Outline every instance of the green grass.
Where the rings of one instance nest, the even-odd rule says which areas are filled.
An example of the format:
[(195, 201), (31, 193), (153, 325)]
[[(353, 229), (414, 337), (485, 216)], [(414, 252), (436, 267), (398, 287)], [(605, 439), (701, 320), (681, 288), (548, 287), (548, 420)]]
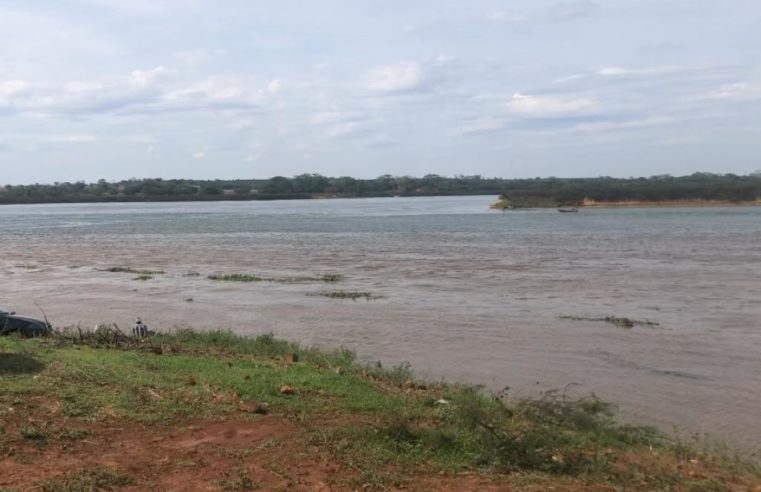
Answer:
[(220, 489), (224, 492), (233, 492), (255, 490), (259, 490), (262, 485), (251, 478), (248, 472), (240, 468), (237, 468), (226, 473), (224, 478), (219, 483)]
[[(88, 424), (116, 418), (152, 425), (171, 425), (196, 419), (223, 419), (236, 414), (241, 399), (268, 403), (270, 413), (290, 418), (303, 429), (305, 445), (356, 471), (361, 482), (389, 483), (424, 470), (449, 473), (468, 472), (529, 475), (545, 481), (556, 477), (573, 477), (622, 485), (634, 479), (651, 485), (679, 483), (679, 473), (620, 464), (622, 457), (630, 455), (649, 457), (656, 453), (680, 463), (707, 459), (705, 454), (669, 441), (651, 429), (617, 425), (611, 405), (592, 397), (569, 402), (559, 392), (549, 392), (539, 399), (516, 401), (461, 385), (425, 383), (415, 380), (408, 365), (388, 368), (358, 364), (354, 353), (346, 350), (320, 351), (264, 334), (248, 338), (225, 331), (180, 330), (139, 341), (120, 335), (65, 333), (49, 339), (24, 340), (12, 337), (0, 338), (0, 392), (0, 422), (12, 406), (15, 412), (31, 412), (36, 397), (57, 401), (66, 420), (66, 427), (27, 425), (0, 433), (0, 450), (8, 449), (17, 438), (41, 444), (85, 438)], [(109, 477), (103, 470), (76, 474), (48, 485), (42, 490), (81, 490)], [(250, 490), (258, 485), (243, 471), (234, 471), (219, 484), (224, 490)], [(731, 470), (739, 476), (757, 476), (758, 470), (735, 460), (712, 458), (717, 470)], [(278, 391), (284, 384), (296, 389), (295, 395), (284, 395)], [(287, 354), (298, 354), (297, 363), (285, 363)]]
[(52, 479), (46, 480), (41, 483), (39, 489), (43, 492), (92, 492), (108, 490), (113, 490), (135, 484), (135, 480), (131, 477), (106, 468), (92, 468), (77, 471), (69, 474), (62, 478)]

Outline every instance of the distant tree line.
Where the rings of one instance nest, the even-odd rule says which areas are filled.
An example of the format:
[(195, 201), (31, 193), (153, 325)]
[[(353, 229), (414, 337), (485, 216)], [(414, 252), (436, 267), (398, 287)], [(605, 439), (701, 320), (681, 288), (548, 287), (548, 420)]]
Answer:
[(284, 199), (325, 197), (414, 196), (441, 195), (469, 195), (488, 194), (501, 195), (517, 206), (550, 206), (580, 204), (586, 199), (602, 202), (629, 201), (712, 200), (738, 202), (754, 201), (761, 198), (761, 173), (744, 176), (729, 174), (696, 173), (689, 176), (673, 177), (668, 175), (626, 179), (606, 177), (590, 178), (554, 178), (514, 179), (486, 178), (479, 175), (447, 177), (431, 174), (421, 177), (383, 175), (372, 179), (358, 179), (350, 177), (328, 177), (317, 174), (304, 174), (291, 177), (277, 176), (267, 179), (213, 180), (167, 179), (134, 179), (111, 182), (102, 179), (95, 183), (83, 182), (0, 186), (0, 204), (129, 201), (172, 201)]
[(761, 200), (761, 174), (757, 173), (745, 176), (731, 174), (695, 173), (688, 176), (675, 177), (668, 175), (626, 179), (606, 177), (590, 178), (554, 178), (507, 180), (501, 194), (503, 199), (516, 208), (531, 207), (549, 207), (569, 205), (582, 205), (585, 201), (606, 202), (664, 202), (682, 200), (704, 200), (728, 202), (752, 202)]

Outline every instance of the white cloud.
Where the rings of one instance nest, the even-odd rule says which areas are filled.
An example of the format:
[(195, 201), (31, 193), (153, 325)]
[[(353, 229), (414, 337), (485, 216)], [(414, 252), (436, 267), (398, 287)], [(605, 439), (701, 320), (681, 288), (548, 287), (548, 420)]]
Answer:
[(372, 124), (381, 120), (370, 118), (363, 114), (355, 111), (347, 111), (340, 109), (335, 102), (329, 110), (321, 111), (316, 113), (310, 117), (309, 122), (314, 125), (322, 128), (324, 135), (331, 138), (355, 136), (355, 135), (369, 133)]
[(575, 81), (580, 80), (587, 78), (587, 75), (581, 74), (572, 74), (574, 75), (570, 75), (558, 78), (553, 81), (555, 83), (562, 84)]
[(143, 134), (128, 134), (111, 139), (119, 142), (131, 143), (144, 144), (154, 144), (159, 142), (159, 139), (155, 136)]
[(147, 87), (151, 85), (168, 72), (166, 68), (162, 66), (160, 66), (147, 70), (135, 70), (131, 72), (131, 75), (133, 83), (140, 87)]
[(204, 151), (200, 150), (193, 153), (192, 156), (193, 159), (202, 159), (206, 157), (206, 153)]
[(525, 95), (517, 92), (507, 104), (509, 110), (514, 113), (527, 116), (547, 117), (558, 116), (564, 116), (578, 114), (585, 114), (597, 109), (597, 102), (591, 98), (583, 97), (539, 96)]
[(268, 91), (273, 94), (275, 94), (281, 91), (283, 87), (283, 82), (278, 79), (274, 79), (269, 82), (269, 83), (267, 87)]
[(495, 11), (491, 11), (486, 14), (486, 19), (492, 22), (498, 23), (513, 24), (521, 23), (527, 21), (527, 17), (511, 10), (497, 10)]
[(473, 135), (488, 134), (500, 131), (505, 129), (505, 122), (497, 119), (486, 117), (482, 117), (466, 123), (460, 129), (460, 133), (468, 135)]
[(361, 132), (363, 128), (362, 124), (358, 121), (347, 121), (328, 126), (325, 130), (325, 135), (332, 138), (345, 137), (351, 136)]
[(604, 122), (586, 123), (575, 126), (574, 130), (589, 132), (598, 132), (640, 129), (665, 125), (675, 122), (674, 118), (663, 116), (661, 117), (654, 117), (618, 122)]
[(0, 100), (5, 99), (9, 99), (23, 92), (28, 89), (29, 83), (25, 81), (21, 80), (8, 80), (0, 83)]
[(100, 90), (104, 88), (104, 83), (97, 81), (76, 81), (70, 82), (64, 84), (65, 91), (74, 94), (91, 92)]
[(359, 120), (361, 117), (356, 113), (344, 111), (337, 108), (336, 104), (332, 109), (325, 111), (318, 112), (311, 117), (310, 120), (313, 124), (319, 125), (339, 123)]
[(630, 69), (619, 66), (608, 66), (598, 70), (597, 74), (602, 76), (611, 77), (637, 76), (656, 75), (663, 75), (677, 73), (687, 71), (686, 67), (675, 65), (667, 65), (663, 66), (646, 67), (635, 69)]
[(266, 87), (258, 86), (255, 80), (248, 77), (230, 76), (210, 76), (204, 80), (192, 83), (163, 93), (160, 101), (167, 103), (170, 109), (197, 109), (222, 106), (243, 108), (255, 106), (262, 102), (271, 91)]
[(552, 5), (548, 10), (548, 15), (550, 19), (557, 21), (563, 21), (586, 17), (593, 15), (598, 11), (600, 7), (597, 3), (590, 0), (577, 0), (579, 1), (562, 2)]
[(736, 101), (745, 101), (761, 98), (761, 84), (752, 84), (743, 82), (741, 83), (726, 84), (706, 97), (712, 99)]
[(192, 67), (196, 67), (204, 64), (217, 57), (223, 56), (227, 54), (227, 50), (219, 48), (220, 49), (202, 49), (182, 51), (175, 53), (174, 56), (180, 63)]
[(44, 138), (44, 142), (55, 143), (88, 143), (93, 142), (97, 140), (94, 135), (84, 134), (68, 134), (64, 135), (55, 135)]
[(419, 63), (413, 62), (404, 62), (395, 64), (378, 67), (370, 71), (366, 77), (366, 87), (372, 91), (384, 93), (394, 93), (412, 91), (420, 88), (424, 85), (425, 79), (425, 75), (423, 67)]
[(456, 60), (457, 59), (455, 56), (444, 53), (440, 53), (436, 58), (436, 62), (440, 64), (447, 64), (452, 62)]

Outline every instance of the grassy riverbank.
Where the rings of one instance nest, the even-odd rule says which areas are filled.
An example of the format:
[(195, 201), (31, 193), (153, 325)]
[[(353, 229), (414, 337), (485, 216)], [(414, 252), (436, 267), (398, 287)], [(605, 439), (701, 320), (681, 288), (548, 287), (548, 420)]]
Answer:
[(551, 393), (536, 401), (516, 401), (463, 386), (425, 383), (415, 380), (407, 367), (385, 368), (360, 364), (349, 351), (322, 352), (264, 335), (248, 339), (224, 332), (181, 331), (137, 342), (113, 332), (98, 335), (77, 333), (41, 340), (0, 339), (0, 490), (93, 490), (154, 488), (176, 490), (381, 490), (403, 488), (414, 490), (546, 490), (549, 485), (563, 490), (683, 490), (752, 490), (761, 483), (758, 470), (746, 463), (667, 440), (648, 429), (617, 425), (609, 405), (593, 398), (567, 402), (561, 393)]

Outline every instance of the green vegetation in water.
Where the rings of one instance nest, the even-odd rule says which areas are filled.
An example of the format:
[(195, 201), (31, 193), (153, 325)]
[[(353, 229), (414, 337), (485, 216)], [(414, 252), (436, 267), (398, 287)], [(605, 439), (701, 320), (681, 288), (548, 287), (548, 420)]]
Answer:
[(344, 277), (340, 274), (336, 273), (327, 273), (317, 277), (311, 277), (307, 276), (299, 277), (285, 277), (281, 278), (265, 277), (253, 274), (235, 273), (227, 274), (213, 274), (208, 276), (209, 279), (219, 281), (242, 282), (267, 282), (290, 283), (316, 282), (335, 283), (342, 281)]
[(623, 317), (609, 316), (598, 318), (594, 318), (574, 316), (565, 316), (559, 316), (559, 319), (564, 319), (578, 321), (607, 322), (622, 328), (632, 328), (635, 326), (659, 326), (659, 323), (648, 320), (639, 320)]
[(153, 275), (144, 273), (141, 273), (136, 277), (132, 280), (145, 281), (153, 279)]
[(256, 282), (267, 281), (271, 279), (266, 279), (256, 275), (250, 274), (246, 274), (234, 273), (232, 274), (213, 274), (208, 276), (209, 279), (217, 281), (238, 282)]
[(166, 273), (161, 270), (149, 270), (145, 269), (141, 270), (128, 267), (111, 267), (106, 269), (100, 270), (102, 271), (114, 273), (125, 273), (136, 274), (142, 276), (147, 276), (160, 275)]
[(326, 273), (326, 274), (321, 275), (320, 280), (326, 283), (336, 283), (343, 280), (343, 275), (336, 273)]
[(374, 296), (371, 292), (353, 291), (333, 290), (335, 291), (325, 291), (305, 294), (308, 296), (317, 296), (335, 299), (348, 299), (356, 301), (358, 299), (375, 300), (381, 298), (378, 296)]
[[(670, 441), (651, 429), (617, 424), (612, 406), (593, 397), (572, 400), (556, 390), (533, 400), (516, 400), (463, 385), (416, 381), (407, 365), (387, 369), (358, 363), (354, 353), (346, 350), (322, 351), (275, 338), (270, 333), (248, 338), (225, 331), (199, 332), (185, 329), (139, 340), (105, 328), (97, 333), (68, 330), (46, 339), (0, 338), (0, 361), (9, 354), (18, 356), (0, 365), (0, 411), (5, 432), (0, 434), (0, 451), (19, 450), (19, 442), (32, 441), (48, 447), (62, 446), (83, 427), (100, 433), (112, 423), (175, 432), (193, 423), (241, 418), (241, 401), (267, 401), (269, 414), (252, 419), (286, 419), (296, 430), (277, 437), (298, 441), (299, 454), (311, 454), (319, 461), (329, 460), (344, 471), (336, 488), (381, 490), (395, 487), (424, 475), (443, 481), (464, 472), (509, 487), (553, 487), (569, 490), (610, 487), (632, 490), (699, 490), (706, 482), (717, 488), (711, 490), (749, 489), (761, 479), (757, 468), (743, 461)], [(124, 475), (125, 470), (91, 468), (38, 482), (40, 490), (99, 490), (136, 483), (147, 487), (145, 475)], [(235, 468), (244, 449), (227, 450), (230, 466), (216, 485), (257, 487), (259, 478)], [(279, 440), (269, 440), (265, 453), (278, 453)], [(22, 358), (35, 360), (37, 365), (22, 364)], [(30, 429), (29, 419), (43, 422)]]

